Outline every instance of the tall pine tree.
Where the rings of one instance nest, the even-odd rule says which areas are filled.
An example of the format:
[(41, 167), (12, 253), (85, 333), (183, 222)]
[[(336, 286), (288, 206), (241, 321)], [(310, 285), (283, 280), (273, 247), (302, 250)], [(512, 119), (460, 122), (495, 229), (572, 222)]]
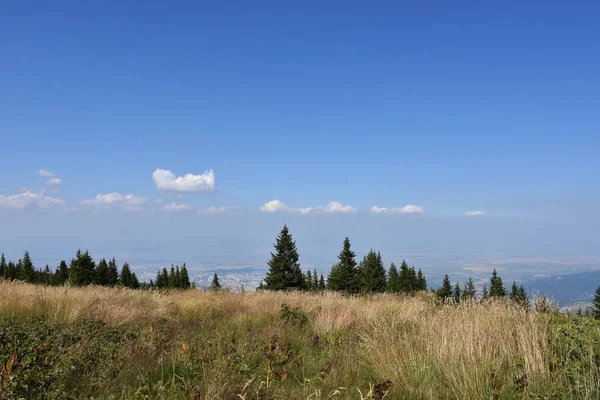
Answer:
[(91, 256), (87, 250), (83, 253), (79, 250), (78, 250), (75, 258), (71, 261), (70, 272), (70, 281), (72, 285), (79, 286), (83, 286), (91, 284), (95, 281), (95, 263)]
[(287, 225), (284, 226), (278, 236), (274, 247), (276, 251), (271, 253), (271, 258), (268, 262), (269, 270), (264, 280), (265, 282), (264, 289), (269, 290), (302, 290), (305, 286), (304, 277), (298, 262), (299, 258), (295, 242), (289, 232)]
[(182, 289), (188, 289), (192, 286), (191, 285), (187, 268), (185, 263), (184, 263), (181, 269), (180, 274), (180, 285)]
[(382, 261), (381, 254), (371, 249), (367, 255), (365, 256), (358, 269), (360, 282), (361, 291), (364, 293), (370, 293), (385, 292), (387, 284), (386, 271)]
[(21, 265), (20, 274), (20, 279), (26, 282), (31, 283), (35, 281), (36, 276), (36, 272), (28, 251), (25, 251), (22, 261)]
[(98, 264), (96, 268), (96, 282), (98, 285), (107, 286), (108, 284), (108, 264), (106, 260), (105, 259), (101, 259), (98, 263)]
[(107, 278), (107, 285), (113, 287), (117, 285), (118, 284), (119, 276), (118, 267), (115, 259), (114, 257), (109, 261), (108, 265)]
[(489, 296), (492, 297), (505, 297), (507, 294), (506, 290), (503, 285), (502, 279), (497, 275), (497, 272), (495, 268), (490, 279), (490, 285)]
[(217, 273), (215, 272), (210, 286), (211, 290), (216, 291), (220, 290), (222, 288), (218, 277)]
[(471, 299), (475, 297), (477, 291), (475, 287), (474, 283), (471, 277), (470, 276), (466, 284), (464, 285), (462, 295), (463, 299), (467, 299), (465, 300)]
[(346, 293), (356, 293), (359, 291), (360, 287), (355, 253), (351, 249), (351, 244), (349, 238), (345, 237), (343, 244), (343, 248), (338, 255), (338, 263), (334, 265), (328, 278), (328, 285), (330, 290), (343, 292)]
[(399, 288), (399, 274), (397, 268), (393, 262), (392, 262), (389, 269), (388, 276), (387, 291), (393, 293), (397, 293), (400, 291)]
[(436, 293), (438, 297), (445, 301), (446, 299), (450, 298), (453, 294), (452, 286), (448, 275), (446, 274), (443, 279), (442, 286), (438, 289)]

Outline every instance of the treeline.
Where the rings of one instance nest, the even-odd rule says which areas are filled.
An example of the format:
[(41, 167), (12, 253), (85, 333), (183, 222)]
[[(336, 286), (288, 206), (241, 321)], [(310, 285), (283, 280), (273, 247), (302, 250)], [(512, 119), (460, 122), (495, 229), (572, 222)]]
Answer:
[(195, 287), (190, 280), (185, 263), (181, 268), (172, 265), (170, 271), (165, 268), (158, 272), (156, 279), (149, 282), (140, 282), (136, 274), (132, 272), (128, 263), (126, 261), (120, 269), (114, 257), (109, 260), (101, 259), (97, 264), (88, 251), (83, 252), (78, 250), (75, 257), (68, 264), (63, 259), (53, 271), (47, 264), (44, 269), (36, 269), (31, 260), (29, 252), (25, 251), (23, 257), (17, 261), (6, 261), (4, 254), (0, 255), (0, 279), (9, 280), (18, 280), (30, 283), (58, 286), (67, 283), (74, 286), (80, 286), (95, 285), (113, 287), (122, 287), (134, 289), (187, 289)]
[[(296, 290), (321, 291), (326, 290), (351, 294), (388, 293), (410, 294), (428, 290), (426, 278), (420, 269), (416, 270), (414, 266), (410, 267), (403, 259), (399, 269), (393, 263), (386, 269), (380, 253), (372, 250), (359, 262), (356, 261), (356, 254), (352, 251), (350, 240), (346, 237), (338, 257), (338, 261), (331, 269), (326, 281), (322, 273), (318, 279), (316, 270), (304, 274), (300, 268), (298, 250), (286, 224), (278, 235), (274, 246), (275, 250), (268, 261), (269, 271), (258, 289), (265, 290)], [(501, 278), (494, 269), (490, 279), (489, 290), (486, 284), (480, 296), (471, 277), (462, 286), (457, 282), (453, 286), (446, 274), (441, 287), (434, 291), (441, 300), (458, 302), (475, 298), (483, 299), (507, 297), (518, 304), (525, 306), (529, 306), (529, 298), (524, 287), (513, 283), (510, 294), (505, 288)]]

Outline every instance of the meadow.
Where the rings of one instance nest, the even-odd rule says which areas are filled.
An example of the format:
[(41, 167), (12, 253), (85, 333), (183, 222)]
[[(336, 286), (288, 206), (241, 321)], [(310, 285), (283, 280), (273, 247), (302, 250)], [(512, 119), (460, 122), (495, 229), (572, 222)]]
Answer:
[(600, 323), (594, 319), (560, 314), (551, 307), (524, 308), (506, 300), (466, 301), (459, 304), (444, 303), (427, 291), (411, 296), (381, 294), (370, 296), (346, 296), (336, 293), (276, 292), (236, 293), (192, 290), (150, 291), (103, 287), (42, 286), (17, 282), (0, 282), (0, 399), (10, 399), (332, 399), (600, 399)]

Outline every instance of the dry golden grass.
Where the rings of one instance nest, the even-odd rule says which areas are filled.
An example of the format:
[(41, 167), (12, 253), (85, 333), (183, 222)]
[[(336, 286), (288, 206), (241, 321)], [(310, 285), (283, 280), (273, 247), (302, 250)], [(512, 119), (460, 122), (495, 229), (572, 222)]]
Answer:
[(96, 287), (46, 287), (15, 283), (0, 282), (0, 315), (16, 317), (25, 316), (38, 316), (54, 322), (72, 322), (84, 319), (96, 319), (108, 324), (151, 324), (161, 322), (207, 321), (213, 318), (238, 322), (260, 318), (271, 318), (279, 314), (282, 303), (300, 307), (309, 317), (310, 331), (324, 338), (346, 330), (356, 332), (357, 343), (348, 343), (336, 351), (340, 370), (351, 370), (350, 365), (364, 365), (381, 377), (392, 381), (399, 398), (462, 398), (475, 399), (498, 396), (504, 386), (513, 390), (520, 385), (542, 385), (550, 379), (547, 343), (549, 315), (522, 309), (506, 302), (466, 303), (459, 305), (439, 305), (433, 296), (425, 293), (415, 297), (384, 295), (369, 297), (346, 297), (331, 293), (321, 295), (300, 293), (241, 293), (186, 291), (167, 293)]

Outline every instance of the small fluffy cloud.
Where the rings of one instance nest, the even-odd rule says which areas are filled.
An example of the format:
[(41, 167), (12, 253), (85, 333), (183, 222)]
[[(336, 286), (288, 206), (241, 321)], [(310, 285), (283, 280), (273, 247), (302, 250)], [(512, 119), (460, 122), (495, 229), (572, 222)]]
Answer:
[(46, 184), (49, 186), (60, 186), (62, 183), (62, 179), (55, 177), (50, 179), (49, 179)]
[(44, 169), (40, 169), (38, 172), (38, 173), (41, 177), (48, 178), (53, 177), (54, 175), (54, 173), (50, 171)]
[(482, 216), (487, 214), (483, 211), (477, 210), (473, 211), (469, 211), (464, 214), (466, 216)]
[(342, 203), (335, 201), (330, 201), (326, 207), (313, 207), (299, 208), (289, 207), (287, 204), (276, 199), (265, 203), (260, 209), (264, 212), (269, 212), (286, 211), (299, 213), (305, 215), (313, 213), (349, 213), (356, 212), (355, 208), (349, 205), (343, 205)]
[(423, 207), (415, 205), (407, 205), (400, 208), (390, 208), (373, 206), (371, 209), (371, 213), (382, 214), (398, 214), (396, 213), (405, 214), (423, 214), (425, 211)]
[(282, 210), (289, 210), (288, 206), (284, 203), (277, 199), (275, 199), (264, 204), (260, 209), (264, 212), (274, 212)]
[(218, 207), (212, 206), (210, 207), (202, 210), (198, 210), (198, 214), (200, 215), (205, 214), (213, 214), (234, 213), (239, 211), (239, 208), (235, 206), (224, 206)]
[(147, 200), (145, 197), (141, 197), (135, 196), (131, 194), (125, 195), (115, 192), (107, 194), (99, 194), (93, 199), (84, 200), (82, 203), (84, 205), (95, 206), (118, 206), (126, 210), (137, 210), (141, 209), (145, 205)]
[(181, 211), (190, 209), (190, 207), (188, 205), (184, 204), (178, 204), (174, 202), (173, 202), (162, 207), (162, 210), (172, 212)]
[(212, 169), (198, 175), (188, 174), (184, 176), (176, 177), (171, 171), (162, 169), (156, 169), (153, 174), (153, 179), (158, 190), (176, 192), (190, 192), (215, 191), (215, 175)]
[(8, 196), (0, 195), (0, 208), (19, 209), (23, 210), (24, 209), (46, 208), (67, 204), (64, 200), (50, 196), (46, 196), (40, 193), (33, 192), (29, 190), (26, 190), (22, 193)]

